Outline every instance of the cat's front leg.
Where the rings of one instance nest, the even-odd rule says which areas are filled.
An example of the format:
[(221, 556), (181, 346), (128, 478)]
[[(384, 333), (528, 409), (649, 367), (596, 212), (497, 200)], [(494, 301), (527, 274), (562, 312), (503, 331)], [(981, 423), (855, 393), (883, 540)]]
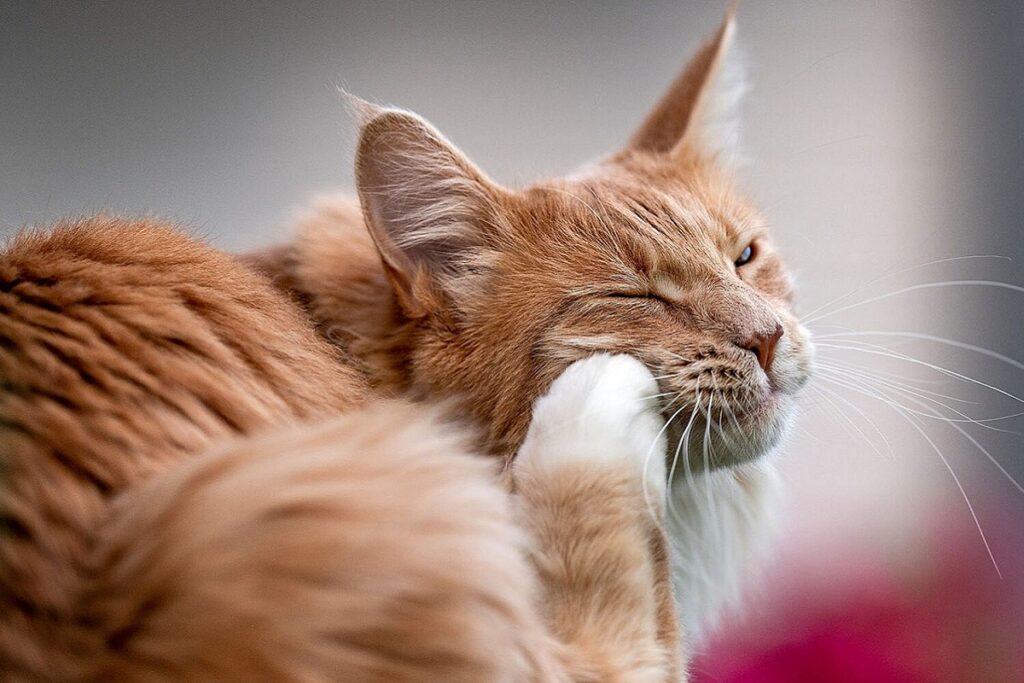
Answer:
[(643, 364), (629, 356), (596, 355), (573, 364), (535, 405), (531, 426), (514, 465), (515, 484), (534, 543), (534, 558), (543, 587), (546, 615), (552, 631), (567, 647), (574, 681), (677, 681), (682, 675), (678, 649), (679, 637), (672, 600), (668, 554), (662, 530), (666, 484), (664, 423), (656, 407), (657, 383)]

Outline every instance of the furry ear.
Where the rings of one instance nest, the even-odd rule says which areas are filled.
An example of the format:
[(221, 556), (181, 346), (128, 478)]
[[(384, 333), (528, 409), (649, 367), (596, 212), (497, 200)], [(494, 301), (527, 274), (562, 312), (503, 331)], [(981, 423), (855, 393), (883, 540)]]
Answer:
[(665, 94), (628, 143), (627, 149), (681, 156), (695, 152), (710, 154), (734, 152), (738, 144), (738, 131), (737, 108), (745, 87), (740, 61), (730, 49), (735, 31), (734, 8), (730, 7), (717, 33), (705, 42), (673, 82)]
[(358, 100), (353, 106), (362, 123), (356, 162), (356, 179), (365, 222), (378, 249), (401, 306), (410, 317), (422, 317), (438, 304), (437, 295), (473, 270), (485, 238), (484, 231), (495, 222), (488, 219), (502, 190), (489, 180), (456, 148), (425, 120), (408, 111), (382, 108)]

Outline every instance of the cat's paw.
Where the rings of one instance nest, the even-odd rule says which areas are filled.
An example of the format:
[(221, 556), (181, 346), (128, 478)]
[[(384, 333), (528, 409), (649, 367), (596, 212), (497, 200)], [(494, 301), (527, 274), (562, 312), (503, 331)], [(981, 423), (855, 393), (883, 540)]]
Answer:
[(576, 362), (557, 378), (545, 395), (536, 402), (529, 431), (517, 457), (516, 466), (549, 472), (562, 466), (581, 464), (597, 468), (626, 467), (645, 479), (652, 493), (664, 492), (666, 440), (663, 419), (657, 407), (658, 385), (648, 369), (639, 361), (628, 355), (598, 354)]

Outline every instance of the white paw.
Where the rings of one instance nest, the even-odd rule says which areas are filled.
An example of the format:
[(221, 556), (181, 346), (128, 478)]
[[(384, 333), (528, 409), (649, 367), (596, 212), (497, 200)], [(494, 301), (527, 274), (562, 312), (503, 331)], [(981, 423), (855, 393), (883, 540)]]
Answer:
[(554, 382), (546, 395), (535, 403), (530, 429), (517, 457), (517, 466), (551, 470), (566, 464), (586, 463), (598, 467), (628, 467), (647, 479), (647, 487), (654, 486), (652, 493), (664, 492), (666, 440), (663, 420), (657, 408), (658, 385), (649, 370), (632, 356), (600, 354), (575, 362)]

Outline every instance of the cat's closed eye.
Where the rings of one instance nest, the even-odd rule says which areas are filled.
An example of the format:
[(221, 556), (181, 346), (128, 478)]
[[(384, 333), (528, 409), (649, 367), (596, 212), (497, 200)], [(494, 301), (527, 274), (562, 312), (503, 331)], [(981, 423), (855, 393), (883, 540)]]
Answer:
[(621, 299), (642, 300), (651, 301), (661, 303), (667, 303), (664, 298), (653, 292), (649, 291), (639, 291), (611, 291), (604, 295), (607, 298)]

